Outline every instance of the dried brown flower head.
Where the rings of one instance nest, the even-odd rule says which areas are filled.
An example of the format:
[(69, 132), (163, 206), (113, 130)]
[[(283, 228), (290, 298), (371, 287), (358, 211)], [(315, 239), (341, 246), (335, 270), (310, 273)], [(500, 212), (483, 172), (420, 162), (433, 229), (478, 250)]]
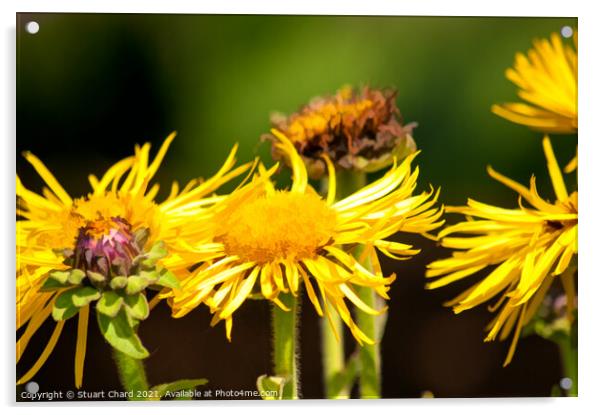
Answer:
[[(403, 125), (400, 113), (395, 103), (396, 91), (391, 89), (372, 89), (367, 86), (357, 91), (346, 85), (331, 96), (314, 98), (297, 112), (290, 115), (274, 114), (271, 119), (272, 125), (291, 140), (304, 160), (311, 178), (320, 178), (325, 172), (325, 166), (321, 157), (324, 153), (333, 161), (338, 169), (370, 172), (383, 168), (392, 163), (394, 157), (400, 159), (416, 150), (416, 146), (411, 134), (416, 123)], [(286, 160), (273, 145), (272, 154), (276, 160)], [(273, 135), (265, 136), (274, 142)]]

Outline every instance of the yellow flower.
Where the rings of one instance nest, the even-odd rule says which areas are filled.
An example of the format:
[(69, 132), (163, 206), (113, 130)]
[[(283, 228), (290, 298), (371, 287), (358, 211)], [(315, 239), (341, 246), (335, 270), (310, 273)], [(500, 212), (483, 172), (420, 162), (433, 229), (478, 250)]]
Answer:
[[(543, 147), (556, 198), (555, 203), (550, 203), (540, 197), (535, 186), (535, 177), (531, 178), (530, 189), (488, 168), (490, 175), (519, 194), (519, 208), (509, 209), (489, 205), (469, 199), (466, 206), (449, 208), (445, 210), (465, 215), (468, 220), (447, 227), (438, 234), (443, 246), (455, 250), (450, 258), (438, 260), (429, 265), (425, 276), (438, 279), (428, 283), (427, 288), (432, 289), (450, 284), (483, 270), (489, 272), (487, 276), (456, 298), (447, 303), (458, 313), (489, 301), (497, 295), (501, 295), (494, 309), (502, 307), (488, 328), (489, 332), (485, 341), (490, 341), (498, 337), (503, 340), (514, 330), (514, 334), (509, 352), (504, 365), (511, 361), (521, 329), (530, 321), (537, 311), (551, 283), (559, 276), (567, 296), (568, 311), (573, 309), (575, 302), (575, 290), (573, 276), (564, 273), (577, 251), (578, 205), (578, 192), (568, 193), (548, 137), (543, 139)], [(530, 207), (523, 206), (522, 201), (527, 201)]]
[[(51, 315), (58, 322), (43, 352), (32, 368), (19, 379), (18, 384), (26, 382), (34, 376), (52, 352), (59, 338), (66, 319), (78, 315), (78, 326), (75, 356), (75, 384), (79, 388), (82, 384), (90, 301), (98, 299), (111, 282), (125, 281), (137, 254), (142, 259), (155, 255), (146, 264), (153, 267), (155, 259), (179, 277), (187, 272), (187, 268), (203, 258), (197, 253), (191, 253), (185, 242), (187, 238), (202, 240), (204, 236), (202, 223), (206, 206), (220, 200), (219, 196), (204, 197), (249, 167), (244, 165), (233, 170), (235, 147), (219, 172), (205, 181), (193, 180), (180, 191), (177, 183), (173, 183), (170, 194), (163, 203), (154, 202), (159, 188), (158, 183), (149, 188), (150, 181), (156, 173), (175, 134), (171, 134), (165, 141), (153, 161), (149, 164), (150, 143), (136, 147), (135, 154), (116, 163), (99, 179), (92, 175), (88, 177), (93, 191), (84, 197), (73, 199), (41, 161), (28, 151), (23, 155), (42, 178), (47, 186), (41, 195), (27, 189), (17, 175), (16, 193), (18, 202), (16, 246), (17, 254), (17, 330), (22, 329), (16, 345), (18, 362), (35, 333)], [(85, 291), (89, 298), (79, 297), (78, 308), (57, 305), (57, 298), (74, 287)], [(139, 294), (143, 286), (139, 285), (137, 291), (126, 287), (129, 294)], [(138, 298), (146, 305), (143, 292)], [(146, 351), (141, 346), (136, 351), (142, 353)], [(196, 220), (197, 226), (190, 226)]]
[[(434, 207), (437, 197), (433, 189), (413, 196), (419, 169), (411, 170), (411, 163), (417, 154), (409, 155), (400, 165), (396, 165), (380, 179), (342, 200), (335, 202), (336, 182), (333, 165), (327, 157), (323, 159), (329, 172), (329, 190), (326, 199), (321, 198), (309, 184), (306, 168), (292, 143), (278, 131), (273, 130), (279, 151), (288, 155), (293, 175), (291, 190), (276, 190), (270, 178), (276, 166), (267, 172), (261, 165), (258, 173), (250, 183), (233, 192), (228, 198), (214, 206), (215, 239), (210, 243), (197, 246), (198, 251), (208, 250), (215, 253), (215, 259), (196, 270), (171, 293), (170, 303), (175, 318), (183, 316), (202, 303), (206, 303), (214, 314), (212, 326), (225, 319), (227, 338), (231, 337), (232, 315), (249, 296), (260, 296), (287, 310), (279, 298), (280, 293), (291, 293), (297, 297), (303, 284), (318, 314), (330, 318), (325, 302), (333, 306), (359, 342), (373, 343), (356, 325), (346, 304), (347, 299), (366, 313), (379, 314), (359, 299), (353, 287), (372, 287), (379, 296), (388, 299), (387, 292), (396, 275), (383, 276), (377, 257), (377, 250), (390, 257), (402, 259), (418, 253), (411, 245), (385, 240), (397, 232), (425, 233), (441, 225), (442, 209)], [(371, 260), (375, 271), (371, 272), (352, 256), (352, 250), (362, 247), (364, 257)]]
[(514, 68), (507, 69), (506, 77), (520, 88), (517, 95), (528, 103), (509, 103), (493, 106), (492, 111), (496, 114), (513, 122), (531, 127), (536, 130), (551, 133), (573, 133), (577, 131), (578, 124), (577, 95), (577, 30), (573, 37), (575, 48), (563, 43), (558, 33), (553, 33), (550, 40), (542, 39), (534, 41), (534, 48), (528, 51), (528, 57), (521, 53), (516, 54)]

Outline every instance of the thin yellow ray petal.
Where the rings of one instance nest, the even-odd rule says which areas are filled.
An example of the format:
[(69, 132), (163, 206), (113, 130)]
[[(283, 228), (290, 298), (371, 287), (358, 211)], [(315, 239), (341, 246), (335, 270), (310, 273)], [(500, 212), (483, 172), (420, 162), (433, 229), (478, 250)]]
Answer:
[(106, 190), (109, 185), (113, 180), (117, 180), (133, 165), (134, 158), (130, 156), (118, 162), (108, 169), (107, 171), (100, 180), (97, 185), (94, 189), (94, 194), (101, 194), (106, 191)]
[(276, 129), (272, 129), (271, 132), (280, 142), (275, 145), (286, 154), (289, 158), (293, 175), (293, 183), (291, 189), (294, 192), (305, 193), (308, 181), (307, 172), (305, 165), (294, 146), (286, 136)]
[(326, 202), (329, 206), (333, 204), (336, 198), (336, 175), (334, 166), (327, 154), (322, 154), (321, 158), (322, 157), (326, 164), (328, 173), (328, 190)]
[(69, 206), (72, 204), (72, 200), (68, 193), (64, 189), (57, 180), (42, 162), (35, 156), (29, 152), (25, 152), (24, 156), (26, 159), (34, 168), (42, 178), (49, 187), (55, 194), (65, 205)]
[[(301, 266), (297, 266), (297, 268), (302, 277), (309, 297), (317, 312), (319, 316), (323, 317), (323, 311), (315, 292), (312, 284), (306, 272)], [(318, 285), (319, 287), (319, 282)]]
[(380, 315), (385, 310), (378, 311), (374, 309), (369, 306), (359, 298), (355, 292), (346, 284), (339, 284), (338, 287), (349, 300), (361, 310), (368, 314), (373, 315)]
[[(53, 307), (53, 301), (49, 301), (41, 310), (34, 314), (28, 323), (24, 333), (20, 337), (16, 344), (16, 362), (18, 363), (23, 354), (26, 349), (29, 342), (31, 338), (43, 323), (50, 315), (52, 311)], [(17, 309), (17, 315), (20, 313)]]
[(254, 286), (258, 276), (259, 272), (259, 267), (255, 266), (251, 271), (249, 275), (243, 282), (233, 298), (232, 298), (219, 314), (220, 318), (225, 319), (230, 317), (240, 306), (245, 300), (251, 292)]
[(45, 348), (40, 356), (36, 362), (29, 371), (28, 371), (17, 381), (17, 385), (23, 384), (27, 382), (34, 377), (46, 361), (54, 349), (62, 331), (65, 322), (64, 320), (57, 323), (53, 332)]
[(89, 305), (88, 305), (80, 309), (78, 318), (77, 339), (75, 355), (75, 385), (77, 389), (81, 388), (83, 380), (84, 364), (86, 352), (87, 338), (89, 314)]
[(153, 177), (159, 168), (170, 146), (176, 135), (176, 132), (174, 131), (165, 139), (153, 161), (146, 171), (146, 175), (149, 179)]
[(557, 162), (549, 137), (546, 135), (543, 140), (543, 145), (544, 151), (547, 161), (548, 168), (551, 180), (558, 200), (562, 201), (567, 199), (568, 195), (562, 175), (562, 173)]
[(508, 365), (511, 361), (515, 352), (522, 326), (525, 314), (526, 306), (522, 306), (520, 313), (520, 316), (516, 325), (515, 333), (514, 334), (511, 345), (503, 365), (504, 367)]

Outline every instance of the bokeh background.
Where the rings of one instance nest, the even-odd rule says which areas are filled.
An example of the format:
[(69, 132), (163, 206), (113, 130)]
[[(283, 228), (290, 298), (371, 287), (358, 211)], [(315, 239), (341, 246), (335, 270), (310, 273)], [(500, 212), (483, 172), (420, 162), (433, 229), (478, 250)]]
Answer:
[[(269, 129), (269, 116), (272, 111), (292, 112), (315, 95), (330, 94), (344, 84), (398, 88), (397, 102), (405, 121), (418, 121), (414, 139), (423, 151), (419, 157), (421, 187), (442, 186), (441, 202), (460, 205), (469, 197), (509, 207), (516, 206), (516, 195), (487, 176), (486, 164), (524, 183), (535, 173), (542, 195), (553, 196), (541, 147), (541, 134), (498, 118), (489, 111), (492, 103), (516, 100), (516, 89), (503, 75), (517, 51), (526, 51), (535, 37), (545, 37), (567, 25), (577, 27), (576, 18), (361, 17), (80, 14), (18, 14), (17, 21), (17, 172), (28, 187), (39, 191), (43, 183), (19, 153), (28, 149), (40, 157), (73, 196), (88, 192), (87, 174), (100, 174), (115, 161), (132, 153), (134, 143), (152, 142), (155, 149), (172, 130), (179, 132), (156, 179), (167, 188), (173, 179), (183, 181), (214, 173), (235, 142), (240, 143), (239, 159), (245, 161), (257, 156), (269, 163), (268, 143), (260, 144), (259, 137)], [(469, 281), (434, 291), (424, 290), (424, 266), (432, 260), (447, 254), (433, 242), (401, 235), (400, 239), (418, 244), (424, 250), (416, 259), (401, 263), (385, 262), (385, 270), (399, 274), (391, 292), (388, 326), (382, 344), (384, 398), (420, 397), (427, 390), (437, 397), (548, 396), (563, 372), (555, 345), (535, 336), (522, 338), (511, 366), (501, 368), (508, 343), (483, 343), (484, 327), (492, 316), (485, 307), (455, 315), (441, 304), (469, 286)], [(211, 381), (206, 389), (254, 389), (257, 376), (270, 372), (270, 332), (268, 303), (249, 300), (236, 315), (232, 343), (226, 342), (223, 327), (209, 328), (210, 313), (203, 307), (181, 319), (171, 319), (168, 308), (162, 303), (141, 327), (141, 338), (152, 353), (146, 364), (152, 385), (181, 378), (206, 377)], [(309, 302), (305, 301), (301, 330), (302, 393), (305, 398), (323, 398), (319, 349), (319, 320)], [(54, 353), (34, 379), (43, 391), (73, 389), (73, 363), (76, 321), (69, 321)], [(87, 391), (120, 389), (109, 348), (92, 323), (85, 366), (84, 387)], [(46, 324), (16, 369), (20, 375), (33, 364), (49, 336), (53, 324)], [(573, 156), (577, 142), (576, 135), (552, 138), (560, 162), (564, 164)], [(28, 21), (37, 21), (41, 28), (35, 36), (24, 31)], [(350, 352), (354, 342), (346, 340)]]

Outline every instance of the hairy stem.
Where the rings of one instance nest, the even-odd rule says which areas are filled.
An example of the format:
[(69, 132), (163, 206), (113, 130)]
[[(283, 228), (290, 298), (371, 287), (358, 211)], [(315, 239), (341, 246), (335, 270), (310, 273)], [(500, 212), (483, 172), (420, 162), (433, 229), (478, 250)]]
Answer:
[(297, 331), (299, 308), (298, 299), (289, 293), (279, 296), (282, 303), (291, 311), (285, 311), (275, 305), (272, 305), (273, 347), (273, 357), (274, 371), (275, 375), (286, 379), (282, 394), (282, 399), (299, 399), (299, 375), (297, 358), (298, 348), (298, 335)]
[(120, 380), (125, 392), (130, 392), (134, 395), (128, 399), (133, 400), (144, 400), (146, 398), (138, 396), (138, 392), (145, 392), (149, 390), (149, 385), (142, 360), (136, 359), (116, 349), (113, 349), (113, 356), (116, 363)]

